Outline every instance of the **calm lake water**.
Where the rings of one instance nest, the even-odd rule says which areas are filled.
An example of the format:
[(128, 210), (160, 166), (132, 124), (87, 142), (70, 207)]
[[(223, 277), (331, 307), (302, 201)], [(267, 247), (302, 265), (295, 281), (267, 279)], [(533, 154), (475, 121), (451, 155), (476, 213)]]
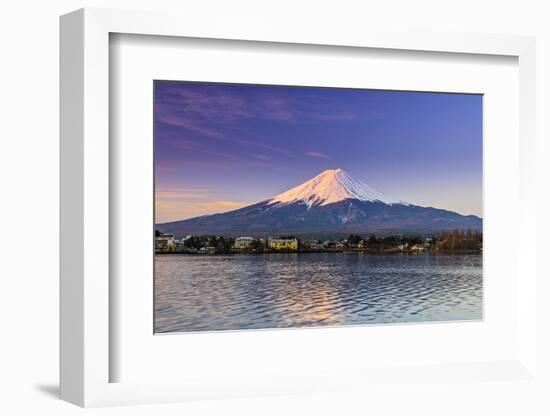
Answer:
[(155, 332), (207, 331), (316, 326), (354, 325), (386, 323), (482, 319), (482, 255), (377, 255), (362, 253), (234, 255), (224, 256), (158, 255), (155, 259)]

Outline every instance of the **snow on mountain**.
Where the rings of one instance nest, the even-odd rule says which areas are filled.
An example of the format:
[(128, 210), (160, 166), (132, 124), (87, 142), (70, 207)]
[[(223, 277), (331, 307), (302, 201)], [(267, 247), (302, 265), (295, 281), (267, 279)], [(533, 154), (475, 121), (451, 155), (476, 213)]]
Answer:
[(345, 170), (339, 168), (326, 170), (313, 178), (287, 191), (277, 195), (268, 201), (269, 204), (287, 204), (299, 202), (306, 203), (310, 208), (313, 204), (322, 206), (349, 199), (354, 199), (366, 202), (381, 202), (389, 205), (398, 204), (408, 205), (406, 202), (391, 198), (349, 175)]
[(403, 233), (432, 235), (440, 231), (458, 228), (465, 229), (482, 230), (482, 219), (472, 215), (466, 216), (447, 210), (413, 205), (387, 196), (352, 177), (342, 169), (330, 169), (298, 186), (269, 199), (232, 211), (156, 225), (159, 231), (173, 234), (177, 237), (192, 235), (256, 236), (261, 237), (292, 234), (304, 238), (333, 238), (353, 233), (362, 235)]

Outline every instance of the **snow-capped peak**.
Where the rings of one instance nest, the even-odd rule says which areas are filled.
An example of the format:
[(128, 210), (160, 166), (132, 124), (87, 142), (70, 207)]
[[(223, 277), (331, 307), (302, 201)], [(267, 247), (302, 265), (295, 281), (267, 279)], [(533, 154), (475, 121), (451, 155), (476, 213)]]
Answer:
[(283, 204), (297, 202), (303, 202), (309, 206), (314, 205), (326, 205), (348, 199), (354, 199), (371, 202), (380, 202), (391, 205), (394, 204), (400, 204), (409, 205), (401, 201), (391, 198), (372, 188), (361, 181), (350, 176), (345, 170), (339, 168), (326, 170), (313, 178), (287, 191), (277, 195), (269, 200), (269, 204), (279, 203)]

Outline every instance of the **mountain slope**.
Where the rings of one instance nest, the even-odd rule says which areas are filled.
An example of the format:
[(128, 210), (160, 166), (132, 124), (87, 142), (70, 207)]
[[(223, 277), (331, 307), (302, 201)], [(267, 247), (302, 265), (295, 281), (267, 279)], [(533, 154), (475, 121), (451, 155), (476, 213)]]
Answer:
[(347, 172), (342, 169), (331, 169), (325, 171), (308, 181), (276, 196), (269, 200), (269, 204), (280, 203), (291, 203), (302, 202), (310, 206), (316, 204), (325, 205), (350, 199), (354, 199), (366, 202), (380, 202), (388, 204), (406, 204), (401, 201), (393, 199), (370, 187), (362, 182), (351, 177)]
[(372, 233), (384, 234), (397, 233), (413, 233), (426, 234), (454, 228), (464, 228), (481, 229), (482, 220), (474, 215), (466, 216), (450, 211), (417, 206), (391, 198), (352, 177), (341, 169), (328, 170), (298, 186), (267, 200), (229, 212), (156, 225), (159, 231), (173, 233), (178, 237), (190, 234), (211, 234), (235, 236), (245, 235), (256, 236), (264, 236), (282, 234), (294, 234), (302, 237), (321, 238), (359, 233), (363, 234)]

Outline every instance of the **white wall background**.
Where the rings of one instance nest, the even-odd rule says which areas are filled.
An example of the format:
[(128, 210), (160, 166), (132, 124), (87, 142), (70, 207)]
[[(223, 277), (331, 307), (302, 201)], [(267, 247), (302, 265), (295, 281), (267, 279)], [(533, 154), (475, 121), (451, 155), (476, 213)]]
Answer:
[[(10, 0), (3, 2), (0, 12), (0, 113), (1, 127), (0, 174), (1, 198), (0, 279), (0, 412), (7, 415), (28, 414), (76, 414), (83, 410), (56, 399), (58, 369), (58, 16), (83, 6), (168, 10), (176, 10), (195, 15), (207, 24), (209, 15), (220, 14), (229, 18), (242, 14), (280, 21), (282, 31), (287, 24), (301, 24), (306, 31), (309, 24), (324, 25), (336, 31), (338, 26), (379, 24), (447, 30), (536, 35), (538, 39), (538, 99), (540, 219), (539, 236), (540, 257), (544, 258), (545, 237), (550, 235), (547, 207), (549, 206), (550, 138), (550, 39), (549, 11), (545, 0), (467, 0), (455, 1), (435, 0), (291, 1), (249, 1), (91, 0), (86, 2), (63, 0)], [(367, 392), (362, 396), (340, 393), (311, 396), (280, 397), (93, 410), (97, 415), (143, 414), (252, 414), (343, 414), (370, 413), (380, 415), (390, 414), (459, 415), (467, 414), (534, 415), (550, 414), (550, 404), (546, 398), (550, 385), (534, 389), (528, 382), (522, 385), (500, 383), (478, 387), (461, 384), (401, 389), (388, 389), (386, 394), (370, 397)], [(540, 310), (541, 365), (549, 375), (550, 327), (550, 307), (543, 301), (550, 292), (550, 282), (539, 284)], [(542, 273), (550, 279), (550, 270), (541, 262)]]

